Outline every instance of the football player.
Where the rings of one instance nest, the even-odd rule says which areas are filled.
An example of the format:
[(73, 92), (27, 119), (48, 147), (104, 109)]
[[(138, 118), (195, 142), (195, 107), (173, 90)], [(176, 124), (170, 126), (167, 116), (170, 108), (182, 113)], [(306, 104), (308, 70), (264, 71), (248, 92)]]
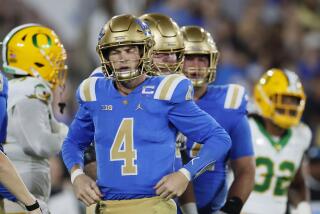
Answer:
[[(6, 138), (7, 124), (7, 105), (8, 85), (8, 81), (1, 71), (0, 74), (0, 144), (0, 176), (0, 182), (11, 191), (14, 195), (8, 192), (6, 195), (0, 195), (3, 197), (8, 197), (16, 199), (15, 197), (26, 206), (26, 207), (30, 212), (35, 214), (37, 213), (41, 213), (40, 209), (39, 204), (34, 197), (28, 190), (11, 162), (6, 156), (3, 152), (3, 144)], [(5, 213), (2, 200), (1, 198), (0, 213)]]
[[(232, 144), (230, 152), (219, 159), (215, 163), (214, 170), (209, 170), (198, 177), (193, 183), (197, 206), (199, 213), (210, 213), (220, 210), (225, 213), (240, 213), (242, 206), (245, 202), (253, 188), (255, 167), (254, 162), (252, 140), (247, 115), (246, 104), (247, 106), (247, 96), (245, 90), (242, 86), (233, 84), (220, 86), (211, 84), (215, 79), (218, 56), (218, 51), (216, 46), (210, 33), (198, 26), (186, 26), (181, 28), (181, 30), (184, 39), (185, 51), (185, 59), (183, 68), (183, 72), (191, 81), (194, 87), (194, 99), (196, 104), (203, 110), (216, 119), (219, 124), (227, 131), (231, 138)], [(203, 145), (188, 138), (186, 144), (188, 158), (195, 158)], [(232, 184), (230, 190), (228, 191), (226, 182), (227, 164), (228, 159), (235, 175), (235, 179)], [(183, 207), (191, 207), (193, 201), (181, 196), (180, 201)]]
[[(182, 194), (191, 179), (195, 178), (207, 166), (213, 164), (215, 160), (227, 152), (230, 147), (230, 139), (226, 132), (207, 114), (199, 109), (192, 100), (192, 86), (188, 79), (178, 74), (170, 75), (163, 77), (148, 77), (145, 72), (151, 68), (150, 59), (151, 49), (154, 44), (149, 27), (139, 19), (131, 15), (120, 15), (112, 18), (104, 27), (101, 33), (97, 48), (104, 69), (103, 71), (108, 78), (97, 78), (91, 77), (83, 81), (78, 89), (77, 96), (80, 106), (62, 147), (62, 153), (64, 161), (71, 173), (71, 178), (77, 197), (88, 206), (99, 200), (99, 211), (113, 213), (176, 213), (175, 203), (169, 199)], [(203, 142), (204, 146), (199, 155), (181, 168), (178, 172), (174, 172), (175, 150), (175, 137), (178, 130), (198, 142)], [(95, 139), (95, 147), (97, 162), (97, 183), (83, 173), (83, 150)]]
[(304, 153), (310, 144), (311, 138), (311, 132), (308, 126), (301, 122), (301, 117), (304, 111), (306, 98), (303, 87), (299, 78), (294, 72), (288, 70), (276, 69), (270, 69), (263, 75), (255, 86), (253, 96), (258, 112), (251, 117), (249, 121), (250, 125), (256, 158), (256, 173), (254, 189), (245, 205), (243, 209), (244, 213), (254, 213), (258, 214), (271, 213), (285, 213), (289, 194), (292, 203), (296, 209), (296, 213), (303, 214), (311, 214), (311, 208), (307, 201), (309, 193), (304, 181), (302, 168), (302, 164)]
[(171, 18), (165, 15), (156, 13), (148, 13), (150, 14), (145, 14), (139, 17), (150, 27), (155, 43), (152, 53), (152, 64), (151, 75), (167, 75), (169, 74), (180, 73), (183, 64), (184, 56), (184, 47), (183, 38), (180, 32), (179, 27), (175, 21)]
[[(53, 30), (38, 24), (25, 24), (15, 28), (8, 33), (3, 42), (3, 65), (4, 71), (13, 74), (13, 79), (9, 81), (8, 108), (7, 106), (8, 118), (8, 130), (6, 142), (4, 149), (6, 153), (17, 169), (28, 189), (39, 201), (47, 203), (50, 193), (50, 173), (49, 169), (48, 158), (58, 153), (64, 138), (67, 132), (67, 127), (63, 124), (56, 121), (53, 114), (52, 108), (53, 90), (57, 89), (64, 88), (64, 84), (66, 72), (65, 59), (66, 61), (66, 52), (60, 40)], [(5, 200), (5, 206), (8, 213), (13, 212), (24, 212), (24, 209), (17, 204)]]
[[(156, 13), (148, 13), (150, 14), (145, 14), (140, 17), (150, 28), (152, 34), (155, 41), (155, 44), (152, 49), (151, 57), (152, 65), (151, 63), (152, 68), (148, 74), (153, 76), (174, 74), (175, 73), (180, 73), (182, 68), (184, 47), (183, 38), (180, 32), (179, 27), (172, 19), (165, 15)], [(96, 180), (96, 167), (94, 145), (93, 143), (85, 152), (84, 159), (84, 170), (87, 175)], [(91, 77), (104, 77), (101, 68), (97, 68), (92, 72)], [(87, 208), (87, 213), (93, 212), (88, 210), (95, 210), (94, 206), (89, 207), (91, 208)], [(181, 151), (177, 150), (177, 155), (179, 159), (180, 156), (180, 152)], [(181, 164), (179, 164), (179, 168), (181, 168)]]

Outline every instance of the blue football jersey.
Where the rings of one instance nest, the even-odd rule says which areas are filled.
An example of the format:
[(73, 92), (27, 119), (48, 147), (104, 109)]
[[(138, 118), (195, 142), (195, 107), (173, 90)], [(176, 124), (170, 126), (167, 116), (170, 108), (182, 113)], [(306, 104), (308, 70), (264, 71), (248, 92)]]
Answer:
[(184, 76), (175, 74), (164, 77), (149, 77), (126, 96), (121, 95), (111, 79), (90, 77), (81, 84), (78, 90), (77, 95), (80, 106), (75, 118), (70, 127), (68, 135), (62, 147), (62, 154), (64, 162), (69, 170), (76, 164), (83, 166), (83, 151), (94, 139), (97, 164), (97, 183), (103, 195), (103, 199), (111, 200), (150, 197), (155, 196), (154, 186), (162, 177), (175, 171), (174, 165), (175, 159), (175, 145), (177, 129), (194, 141), (205, 142), (203, 149), (198, 156), (184, 166), (190, 173), (192, 178), (198, 175), (201, 170), (219, 158), (229, 150), (231, 142), (228, 135), (213, 118), (203, 111), (192, 101), (193, 91), (192, 84)]
[[(0, 71), (0, 143), (2, 153), (3, 151), (3, 143), (5, 143), (7, 130), (7, 107), (8, 87), (8, 81), (6, 77)], [(0, 197), (2, 198), (6, 198), (13, 201), (16, 201), (16, 199), (5, 187), (0, 184)]]
[(105, 76), (102, 71), (102, 67), (97, 67), (90, 75), (90, 77), (105, 77)]
[(1, 104), (0, 111), (0, 139), (1, 149), (3, 152), (2, 145), (5, 141), (6, 136), (7, 124), (7, 105), (8, 87), (8, 81), (6, 77), (0, 72), (0, 106)]
[[(222, 86), (209, 85), (207, 91), (203, 97), (195, 102), (199, 107), (210, 115), (227, 131), (230, 136), (232, 141), (232, 145), (229, 153), (217, 160), (213, 171), (207, 171), (193, 181), (197, 204), (199, 208), (206, 206), (211, 203), (213, 210), (218, 210), (223, 206), (227, 195), (227, 185), (226, 181), (227, 167), (226, 163), (228, 159), (236, 160), (237, 159), (246, 156), (253, 156), (253, 149), (250, 130), (247, 117), (247, 112), (246, 108), (247, 104), (247, 96), (243, 87), (239, 85), (232, 84), (228, 85)], [(187, 143), (187, 152), (189, 157), (192, 158), (196, 156), (202, 145), (188, 138)]]

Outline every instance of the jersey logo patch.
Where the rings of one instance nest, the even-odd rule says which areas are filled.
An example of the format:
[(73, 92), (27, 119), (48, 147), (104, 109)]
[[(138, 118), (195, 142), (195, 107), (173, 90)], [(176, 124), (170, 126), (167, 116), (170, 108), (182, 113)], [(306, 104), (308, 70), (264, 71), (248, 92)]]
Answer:
[(153, 85), (149, 86), (143, 86), (142, 90), (142, 94), (154, 94), (154, 92), (155, 86)]
[(101, 110), (104, 111), (112, 111), (113, 110), (113, 106), (111, 105), (101, 105)]
[(138, 110), (143, 110), (141, 103), (139, 103), (136, 108), (136, 112)]
[(46, 86), (42, 84), (37, 84), (35, 87), (34, 92), (35, 93), (27, 97), (31, 98), (38, 99), (41, 101), (42, 101), (47, 104), (51, 97), (51, 94), (48, 88), (44, 87)]

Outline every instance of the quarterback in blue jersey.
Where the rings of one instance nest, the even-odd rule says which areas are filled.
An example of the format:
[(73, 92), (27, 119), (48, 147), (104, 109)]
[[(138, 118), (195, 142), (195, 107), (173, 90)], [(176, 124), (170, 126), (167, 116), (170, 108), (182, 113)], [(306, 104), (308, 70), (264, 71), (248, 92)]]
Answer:
[[(250, 130), (248, 122), (246, 109), (247, 101), (245, 90), (242, 86), (233, 84), (222, 86), (208, 85), (214, 80), (217, 65), (218, 53), (214, 42), (210, 34), (202, 28), (194, 26), (187, 26), (180, 29), (184, 37), (185, 51), (185, 60), (183, 70), (184, 74), (191, 80), (195, 89), (194, 100), (199, 107), (217, 120), (221, 125), (230, 135), (232, 142), (230, 153), (226, 154), (215, 162), (214, 170), (209, 170), (198, 177), (193, 183), (197, 206), (199, 213), (211, 213), (221, 209), (225, 213), (240, 213), (243, 204), (246, 200), (252, 190), (254, 183), (254, 174), (255, 168), (253, 154), (253, 149)], [(203, 145), (187, 137), (186, 149), (188, 158), (195, 158)], [(226, 179), (227, 171), (227, 161), (231, 159), (231, 167), (235, 175), (235, 179), (228, 192)], [(183, 196), (180, 202), (183, 203)]]
[[(28, 190), (21, 179), (12, 163), (6, 156), (3, 152), (3, 144), (6, 138), (7, 124), (7, 106), (8, 86), (8, 82), (6, 77), (0, 72), (0, 144), (1, 148), (0, 155), (0, 181), (1, 185), (0, 186), (4, 185), (8, 190), (2, 187), (1, 186), (0, 197), (5, 198), (15, 201), (20, 200), (25, 206), (31, 210), (30, 213), (34, 214), (38, 214), (42, 213), (36, 200), (33, 196)], [(0, 213), (5, 213), (3, 205), (0, 205)]]
[[(102, 213), (106, 211), (110, 213), (176, 213), (176, 206), (170, 199), (183, 193), (191, 179), (196, 177), (217, 159), (221, 158), (229, 149), (231, 144), (229, 136), (216, 122), (213, 118), (198, 108), (192, 100), (193, 89), (190, 81), (181, 75), (176, 74), (163, 77), (147, 77), (145, 71), (150, 68), (150, 53), (154, 42), (150, 30), (146, 24), (139, 19), (129, 15), (120, 15), (112, 18), (103, 28), (97, 49), (107, 78), (97, 78), (91, 77), (82, 82), (78, 90), (77, 95), (80, 106), (62, 148), (62, 155), (65, 163), (71, 174), (71, 178), (77, 197), (88, 206), (99, 200), (99, 209)], [(197, 157), (193, 159), (176, 173), (174, 168), (175, 156), (175, 137), (178, 130), (195, 141), (204, 143), (203, 148)], [(97, 183), (82, 172), (83, 162), (83, 151), (94, 139), (97, 163)]]

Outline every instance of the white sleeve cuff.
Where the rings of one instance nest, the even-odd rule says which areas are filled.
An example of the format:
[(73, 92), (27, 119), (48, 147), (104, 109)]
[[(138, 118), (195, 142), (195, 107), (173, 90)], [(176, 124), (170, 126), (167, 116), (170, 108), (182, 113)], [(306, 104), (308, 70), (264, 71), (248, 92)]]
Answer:
[(78, 169), (74, 170), (71, 174), (71, 182), (73, 185), (75, 178), (76, 180), (76, 177), (82, 174), (84, 174), (83, 170), (81, 169)]
[(194, 202), (189, 202), (191, 203), (187, 203), (180, 206), (181, 212), (184, 214), (198, 214), (197, 207), (196, 208), (196, 203)]
[(297, 213), (300, 214), (311, 214), (312, 212), (310, 203), (306, 201), (304, 201), (300, 202), (297, 206)]
[(185, 175), (185, 177), (189, 180), (187, 181), (191, 181), (191, 176), (190, 172), (186, 169), (184, 168), (180, 168), (179, 171), (180, 172), (184, 175)]

